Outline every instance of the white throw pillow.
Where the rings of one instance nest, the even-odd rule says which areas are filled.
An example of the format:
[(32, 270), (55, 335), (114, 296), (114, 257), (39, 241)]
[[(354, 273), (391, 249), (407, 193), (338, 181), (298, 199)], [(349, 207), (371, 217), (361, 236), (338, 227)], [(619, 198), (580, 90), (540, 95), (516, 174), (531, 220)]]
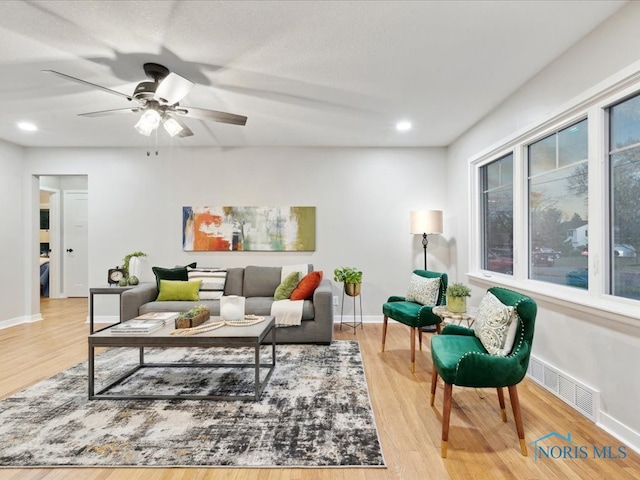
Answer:
[(477, 311), (476, 318), (473, 327), (475, 334), (489, 353), (498, 356), (507, 356), (512, 350), (517, 331), (518, 322), (516, 313), (514, 307), (505, 305), (488, 291), (481, 301)]
[(220, 299), (224, 293), (227, 271), (221, 268), (187, 268), (187, 272), (189, 280), (201, 280), (202, 282), (199, 292), (199, 300), (213, 300)]
[(412, 273), (409, 284), (408, 291), (405, 298), (408, 301), (419, 303), (423, 305), (435, 305), (437, 300), (440, 286), (440, 278), (426, 278), (416, 274)]

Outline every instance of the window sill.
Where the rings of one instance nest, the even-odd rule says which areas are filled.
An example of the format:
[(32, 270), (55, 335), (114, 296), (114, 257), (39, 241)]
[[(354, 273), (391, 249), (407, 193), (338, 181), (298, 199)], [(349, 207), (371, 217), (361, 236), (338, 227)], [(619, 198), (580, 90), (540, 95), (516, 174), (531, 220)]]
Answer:
[(612, 321), (624, 326), (636, 329), (640, 332), (640, 306), (638, 301), (607, 295), (599, 295), (591, 294), (585, 290), (529, 280), (516, 280), (510, 276), (488, 272), (466, 273), (471, 283), (485, 287), (498, 286), (513, 289), (530, 296), (534, 299), (594, 316), (606, 321), (601, 323), (605, 327), (611, 327)]

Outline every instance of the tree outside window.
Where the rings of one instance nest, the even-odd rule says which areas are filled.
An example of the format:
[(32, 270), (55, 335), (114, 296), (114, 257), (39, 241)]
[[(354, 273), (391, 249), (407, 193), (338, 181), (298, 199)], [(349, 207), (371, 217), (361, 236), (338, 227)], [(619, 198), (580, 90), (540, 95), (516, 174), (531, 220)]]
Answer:
[(512, 275), (513, 271), (513, 154), (509, 154), (480, 168), (480, 176), (482, 184), (482, 197), (481, 201), (483, 209), (482, 229), (483, 233), (482, 258), (482, 268), (490, 271)]
[(529, 244), (529, 279), (587, 289), (588, 285), (588, 149), (587, 120), (585, 119), (529, 145), (527, 150), (528, 154)]
[(609, 111), (609, 133), (610, 207), (609, 243), (610, 275), (610, 291), (612, 295), (636, 299), (640, 299), (640, 268), (638, 254), (640, 244), (640, 96), (636, 96), (611, 107)]

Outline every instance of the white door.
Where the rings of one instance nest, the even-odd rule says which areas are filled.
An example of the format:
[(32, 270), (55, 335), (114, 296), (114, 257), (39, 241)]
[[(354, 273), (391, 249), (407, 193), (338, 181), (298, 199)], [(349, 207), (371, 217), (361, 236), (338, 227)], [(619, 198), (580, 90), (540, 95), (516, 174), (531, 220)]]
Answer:
[(63, 270), (64, 294), (68, 297), (88, 297), (88, 191), (63, 191), (63, 198)]

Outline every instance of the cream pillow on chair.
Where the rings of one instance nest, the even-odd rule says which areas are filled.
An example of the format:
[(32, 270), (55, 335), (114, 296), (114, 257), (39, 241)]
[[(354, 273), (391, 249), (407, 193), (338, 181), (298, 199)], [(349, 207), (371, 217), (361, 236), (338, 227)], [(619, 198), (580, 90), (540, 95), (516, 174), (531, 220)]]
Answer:
[(440, 287), (440, 278), (428, 278), (412, 273), (406, 297), (405, 297), (407, 301), (418, 303), (424, 305), (435, 305), (438, 299), (438, 295)]
[(505, 305), (496, 297), (488, 291), (481, 301), (477, 311), (476, 318), (473, 327), (475, 334), (479, 339), (485, 348), (490, 354), (500, 356), (507, 356), (512, 350), (517, 331), (518, 323), (518, 318), (516, 313), (514, 307)]

